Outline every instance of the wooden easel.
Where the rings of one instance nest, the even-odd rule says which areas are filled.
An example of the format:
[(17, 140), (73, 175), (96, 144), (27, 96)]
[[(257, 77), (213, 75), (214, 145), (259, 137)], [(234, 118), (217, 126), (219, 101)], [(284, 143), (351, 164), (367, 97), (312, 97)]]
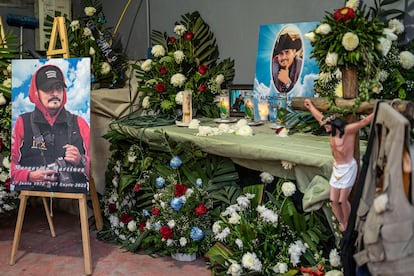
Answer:
[[(32, 191), (21, 191), (20, 196), (20, 202), (17, 220), (15, 230), (10, 261), (10, 266), (15, 264), (21, 233), (26, 207), (28, 198), (31, 196), (41, 197), (43, 203), (52, 237), (56, 237), (53, 221), (46, 198), (78, 199), (81, 224), (82, 241), (84, 258), (84, 266), (85, 274), (88, 275), (92, 274), (92, 261), (91, 252), (87, 207), (87, 194), (81, 193), (66, 193), (54, 192)], [(64, 17), (55, 17), (51, 37), (51, 41), (47, 53), (47, 57), (50, 58), (54, 55), (59, 54), (66, 58), (69, 58), (69, 52), (67, 35), (65, 25)], [(90, 176), (89, 190), (89, 194), (91, 198), (96, 227), (98, 231), (102, 230), (103, 224), (97, 193), (93, 179)], [(58, 33), (59, 35), (62, 49), (54, 49), (57, 37)]]
[[(0, 15), (0, 43), (3, 43), (5, 40), (5, 34), (3, 25), (2, 21), (2, 17)], [(2, 47), (6, 47), (8, 46), (4, 46)]]

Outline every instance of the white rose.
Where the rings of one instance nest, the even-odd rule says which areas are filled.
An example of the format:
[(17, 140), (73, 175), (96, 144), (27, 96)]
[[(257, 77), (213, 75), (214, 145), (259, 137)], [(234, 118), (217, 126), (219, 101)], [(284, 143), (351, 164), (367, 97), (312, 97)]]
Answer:
[(167, 225), (171, 228), (174, 228), (176, 224), (174, 220), (169, 220), (171, 221), (168, 221)]
[(226, 273), (227, 274), (231, 275), (232, 276), (239, 276), (241, 273), (241, 269), (242, 269), (240, 265), (237, 263), (232, 263), (228, 269)]
[(354, 10), (356, 10), (359, 6), (359, 0), (349, 0), (347, 1), (345, 6)]
[(399, 59), (402, 67), (407, 70), (411, 69), (414, 65), (414, 56), (411, 52), (407, 51), (402, 51), (400, 54)]
[(3, 85), (8, 88), (11, 88), (12, 87), (12, 83), (11, 78), (7, 78), (3, 81)]
[(96, 13), (96, 9), (93, 7), (86, 7), (85, 6), (84, 11), (87, 16), (92, 16)]
[(83, 31), (83, 36), (88, 37), (92, 35), (92, 33), (90, 29), (86, 27), (85, 27)]
[(391, 19), (388, 24), (388, 27), (393, 30), (393, 32), (397, 34), (402, 34), (404, 32), (405, 28), (401, 21), (400, 21), (397, 19)]
[(80, 25), (79, 20), (73, 20), (70, 24), (71, 30), (74, 31), (79, 29), (80, 27)]
[(292, 182), (284, 182), (282, 185), (281, 189), (284, 195), (284, 196), (288, 197), (293, 195), (296, 191), (296, 187), (294, 183)]
[(318, 34), (320, 34), (325, 35), (330, 33), (331, 31), (332, 30), (330, 25), (325, 23), (320, 25), (316, 28), (315, 32)]
[(154, 55), (156, 57), (161, 57), (165, 55), (165, 50), (163, 46), (161, 45), (156, 45), (154, 46), (153, 46), (151, 51), (152, 55)]
[(7, 67), (8, 74), (9, 73), (13, 72), (12, 71), (12, 66), (10, 63)]
[(5, 105), (7, 102), (6, 98), (4, 97), (3, 93), (0, 93), (0, 106)]
[(96, 53), (94, 48), (92, 47), (90, 47), (89, 52), (90, 57), (91, 56), (95, 55), (95, 53)]
[(222, 74), (218, 74), (220, 75), (217, 75), (215, 79), (215, 83), (220, 86), (224, 81), (225, 79), (224, 80), (224, 75)]
[(182, 36), (187, 30), (185, 26), (183, 25), (176, 25), (174, 28), (174, 33), (175, 33), (180, 36)]
[(389, 40), (383, 37), (382, 36), (379, 40), (379, 42), (376, 46), (376, 49), (381, 52), (382, 55), (385, 56), (386, 56), (391, 48), (392, 42)]
[(351, 32), (346, 32), (348, 33), (345, 33), (342, 39), (342, 44), (347, 51), (352, 51), (358, 47), (359, 43), (359, 39), (357, 35)]
[(182, 87), (184, 84), (186, 80), (186, 78), (183, 74), (179, 73), (177, 73), (172, 76), (170, 81), (173, 86), (176, 87)]
[(2, 163), (3, 167), (8, 168), (6, 169), (10, 169), (10, 162), (9, 157), (5, 157), (4, 159), (3, 157), (3, 161)]
[(142, 102), (142, 106), (144, 109), (148, 109), (150, 106), (150, 98), (149, 96), (145, 96)]
[(101, 73), (102, 75), (106, 75), (106, 74), (110, 73), (111, 69), (111, 65), (107, 62), (102, 62), (100, 68), (101, 66)]
[(175, 62), (178, 64), (181, 64), (185, 57), (184, 52), (180, 50), (176, 50), (178, 51), (175, 51), (173, 55), (174, 55)]
[(273, 175), (269, 174), (271, 173), (265, 172), (263, 172), (260, 174), (261, 182), (265, 184), (270, 184), (274, 179)]
[(273, 268), (273, 271), (276, 273), (282, 273), (282, 274), (287, 272), (288, 271), (288, 267), (286, 263), (282, 263), (281, 262), (277, 263)]
[(325, 62), (328, 66), (333, 67), (337, 66), (338, 56), (338, 54), (334, 52), (328, 52), (325, 59)]
[(131, 220), (128, 224), (127, 226), (129, 230), (129, 231), (133, 232), (137, 230), (137, 226), (135, 221), (133, 220)]
[(141, 65), (141, 69), (146, 72), (149, 72), (151, 70), (152, 66), (151, 67), (152, 61), (151, 59), (148, 59), (144, 61)]
[(316, 41), (315, 37), (315, 33), (313, 32), (308, 32), (310, 33), (306, 33), (304, 36), (304, 37), (312, 42), (315, 42)]
[(183, 91), (181, 91), (177, 93), (175, 97), (175, 100), (176, 104), (181, 105), (182, 105), (183, 101)]

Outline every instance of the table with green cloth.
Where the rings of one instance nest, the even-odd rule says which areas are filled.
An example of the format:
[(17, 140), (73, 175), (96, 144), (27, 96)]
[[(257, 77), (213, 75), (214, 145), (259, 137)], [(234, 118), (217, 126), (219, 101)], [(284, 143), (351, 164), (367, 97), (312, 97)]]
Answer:
[[(328, 136), (318, 136), (306, 133), (296, 133), (283, 138), (277, 135), (269, 122), (259, 126), (252, 126), (254, 136), (242, 136), (228, 133), (211, 136), (197, 136), (198, 129), (191, 129), (187, 127), (181, 127), (174, 124), (149, 127), (137, 127), (121, 120), (110, 123), (110, 129), (132, 138), (151, 144), (157, 144), (160, 138), (160, 131), (164, 132), (172, 139), (179, 142), (190, 141), (207, 153), (230, 158), (235, 163), (243, 167), (262, 172), (267, 172), (277, 177), (295, 180), (299, 190), (304, 194), (303, 205), (304, 209), (308, 211), (320, 208), (324, 200), (329, 199), (329, 185), (328, 181), (331, 174), (333, 161), (330, 148)], [(219, 127), (212, 119), (203, 118), (199, 121), (201, 126)], [(287, 169), (282, 166), (282, 160), (295, 164), (291, 169)]]

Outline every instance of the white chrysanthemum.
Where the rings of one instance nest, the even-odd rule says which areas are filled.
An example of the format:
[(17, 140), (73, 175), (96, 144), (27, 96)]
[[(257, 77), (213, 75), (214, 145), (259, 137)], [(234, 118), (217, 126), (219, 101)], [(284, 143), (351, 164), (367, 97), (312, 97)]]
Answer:
[(176, 94), (175, 99), (176, 104), (181, 105), (182, 105), (183, 101), (183, 91), (180, 91)]
[(218, 234), (221, 230), (221, 221), (217, 221), (213, 223), (212, 230), (214, 234)]
[(402, 22), (397, 19), (391, 19), (388, 23), (388, 27), (393, 30), (394, 33), (398, 35), (403, 33), (405, 30), (405, 28)]
[(400, 54), (399, 58), (401, 66), (405, 69), (407, 70), (411, 69), (414, 65), (414, 56), (411, 52), (407, 51), (402, 51)]
[(259, 205), (256, 209), (260, 215), (263, 221), (266, 222), (276, 225), (277, 225), (278, 221), (278, 214), (273, 211), (269, 209), (264, 206)]
[(311, 32), (307, 33), (303, 36), (311, 42), (315, 42), (316, 41), (315, 37), (315, 33), (314, 32)]
[(5, 87), (10, 88), (12, 87), (12, 83), (11, 78), (7, 78), (2, 82), (4, 83), (2, 83)]
[(90, 7), (86, 7), (85, 6), (84, 11), (87, 16), (93, 16), (96, 12), (96, 8), (94, 7), (88, 6)]
[(296, 191), (296, 187), (294, 183), (289, 181), (283, 183), (281, 189), (284, 195), (284, 196), (289, 197), (293, 195)]
[(161, 45), (156, 45), (152, 47), (151, 51), (152, 55), (154, 55), (156, 57), (161, 57), (165, 55), (165, 50), (163, 46)]
[(338, 253), (338, 252), (336, 248), (330, 251), (329, 257), (329, 261), (332, 267), (339, 267), (341, 264), (341, 258)]
[(118, 217), (114, 215), (110, 215), (109, 218), (110, 223), (112, 228), (117, 227), (119, 224), (119, 219)]
[(274, 178), (274, 176), (267, 172), (263, 172), (260, 174), (261, 182), (265, 184), (269, 184), (273, 182)]
[(332, 30), (331, 26), (329, 24), (325, 23), (323, 24), (321, 24), (316, 28), (315, 33), (324, 35), (329, 34)]
[(181, 25), (176, 25), (174, 28), (174, 33), (175, 33), (180, 36), (182, 36), (187, 30), (185, 26), (180, 24)]
[(249, 207), (250, 205), (250, 200), (245, 196), (242, 195), (237, 198), (237, 204), (243, 209), (245, 209)]
[(186, 78), (183, 74), (179, 73), (177, 73), (172, 76), (170, 81), (173, 86), (176, 87), (182, 87), (184, 84), (186, 80)]
[(237, 238), (235, 241), (235, 242), (239, 249), (242, 249), (243, 247), (243, 241)]
[(111, 69), (111, 65), (107, 62), (102, 62), (100, 67), (101, 69), (101, 73), (102, 75), (106, 75), (106, 74), (110, 73)]
[(176, 51), (175, 51), (173, 55), (174, 55), (175, 62), (178, 64), (181, 64), (185, 57), (185, 55), (183, 51), (179, 50), (178, 50)]
[(325, 276), (344, 276), (343, 272), (339, 270), (333, 270), (326, 272)]
[(215, 79), (215, 83), (218, 85), (221, 85), (224, 81), (225, 79), (223, 74), (218, 74)]
[(227, 209), (220, 214), (223, 216), (230, 216), (234, 213), (236, 212), (240, 212), (241, 210), (240, 206), (237, 204), (233, 204), (231, 205), (225, 208)]
[(187, 239), (185, 237), (181, 237), (179, 240), (179, 243), (181, 247), (185, 247), (187, 244)]
[(230, 234), (231, 230), (227, 227), (225, 228), (219, 233), (215, 235), (215, 239), (219, 241), (224, 242), (228, 235)]
[(381, 70), (378, 75), (378, 79), (382, 82), (383, 82), (388, 78), (389, 74), (386, 70)]
[(133, 232), (137, 230), (137, 225), (135, 220), (131, 220), (130, 223), (129, 221), (127, 227), (129, 231)]
[(240, 221), (241, 217), (238, 213), (234, 212), (230, 217), (228, 221), (229, 221), (230, 224), (240, 224)]
[(325, 59), (325, 63), (329, 66), (331, 67), (335, 67), (337, 64), (338, 58), (338, 54), (334, 52), (328, 52)]
[(80, 25), (79, 20), (74, 20), (70, 23), (70, 27), (72, 31), (75, 31), (79, 29), (80, 27)]
[(378, 44), (376, 46), (377, 50), (381, 52), (381, 54), (385, 57), (387, 55), (391, 48), (392, 42), (384, 37), (380, 37), (379, 40)]
[(236, 134), (236, 135), (245, 136), (253, 136), (253, 130), (250, 126), (246, 125), (244, 126), (243, 126), (237, 129)]
[(278, 262), (273, 268), (272, 270), (276, 273), (280, 273), (282, 274), (287, 272), (288, 270), (288, 265), (285, 263)]
[(198, 129), (200, 125), (200, 121), (197, 119), (192, 119), (189, 124), (188, 128), (191, 129)]
[(148, 109), (150, 106), (150, 96), (145, 96), (142, 102), (142, 106), (144, 109)]
[(359, 6), (359, 0), (349, 0), (347, 1), (345, 6), (354, 10), (356, 10)]
[(385, 193), (382, 194), (377, 196), (376, 197), (374, 200), (373, 205), (375, 212), (379, 214), (384, 212), (385, 211), (386, 211), (388, 203), (388, 195)]
[(141, 65), (141, 69), (146, 72), (149, 72), (150, 71), (152, 67), (151, 64), (152, 66), (152, 60), (150, 59), (148, 59), (144, 61)]
[(298, 240), (291, 244), (290, 245), (288, 251), (290, 255), (290, 262), (295, 266), (300, 262), (300, 258), (302, 254), (306, 252), (306, 248), (302, 241), (300, 240)]
[(262, 264), (255, 253), (246, 252), (242, 257), (242, 266), (250, 270), (256, 271), (260, 272), (262, 268)]
[(318, 81), (323, 82), (321, 83), (325, 84), (332, 80), (332, 74), (328, 72), (324, 72), (320, 71), (318, 77)]
[(227, 274), (231, 275), (232, 276), (237, 276), (241, 275), (241, 270), (242, 270), (241, 266), (237, 263), (232, 263), (229, 267), (226, 273)]
[(297, 165), (293, 162), (291, 162), (284, 160), (281, 161), (281, 166), (286, 170), (290, 170), (295, 166)]
[(345, 33), (342, 39), (342, 44), (347, 51), (352, 51), (358, 47), (359, 43), (359, 37), (355, 34), (351, 32), (346, 32), (348, 33)]
[(91, 30), (89, 28), (85, 27), (83, 31), (83, 36), (88, 37), (90, 37), (92, 34)]

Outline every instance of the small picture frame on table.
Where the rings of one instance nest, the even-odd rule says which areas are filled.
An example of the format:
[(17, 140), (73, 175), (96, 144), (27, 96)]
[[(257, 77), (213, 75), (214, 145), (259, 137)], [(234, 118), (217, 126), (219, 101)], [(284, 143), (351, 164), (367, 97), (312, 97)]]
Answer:
[(246, 114), (246, 107), (253, 106), (253, 84), (233, 84), (228, 86), (228, 88), (230, 99), (230, 117), (248, 117), (248, 114)]

